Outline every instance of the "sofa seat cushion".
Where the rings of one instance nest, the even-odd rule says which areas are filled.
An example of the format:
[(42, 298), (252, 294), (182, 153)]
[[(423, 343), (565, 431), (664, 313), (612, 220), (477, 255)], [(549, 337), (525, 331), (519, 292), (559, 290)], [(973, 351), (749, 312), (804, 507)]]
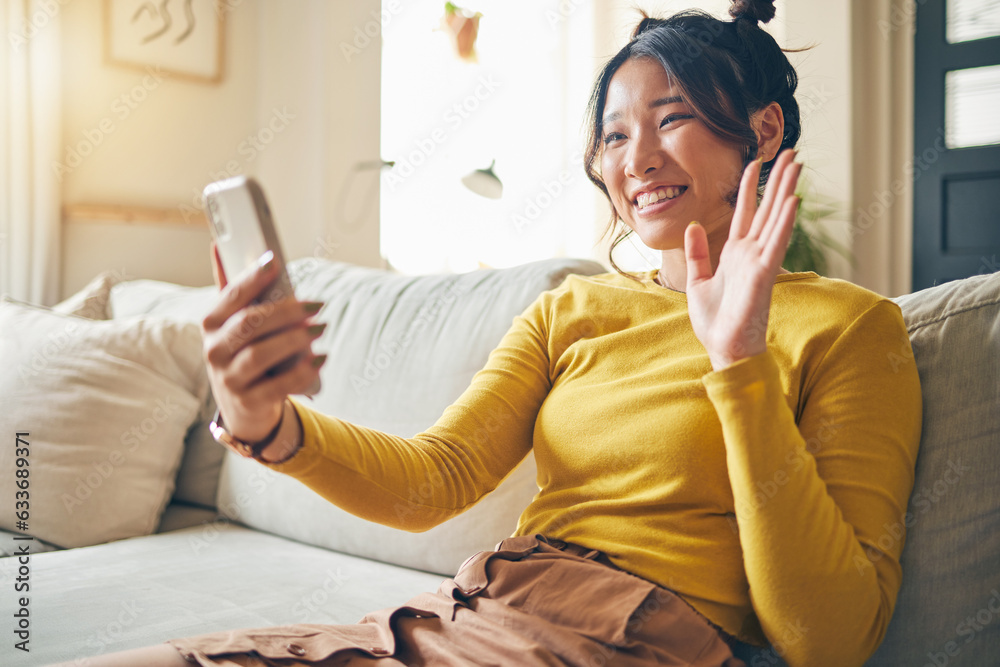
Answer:
[[(31, 665), (74, 660), (162, 642), (167, 639), (238, 628), (263, 627), (303, 622), (341, 624), (358, 622), (367, 612), (402, 603), (421, 592), (437, 590), (441, 577), (320, 549), (222, 522), (211, 522), (201, 526), (96, 546), (36, 555), (31, 558)], [(11, 592), (18, 565), (15, 558), (0, 559), (0, 586)], [(15, 609), (11, 595), (4, 595), (0, 611), (8, 619)]]
[[(10, 557), (18, 553), (19, 548), (24, 544), (24, 533), (4, 530), (0, 530), (0, 558)], [(32, 553), (40, 553), (59, 550), (60, 547), (35, 538), (32, 542)]]

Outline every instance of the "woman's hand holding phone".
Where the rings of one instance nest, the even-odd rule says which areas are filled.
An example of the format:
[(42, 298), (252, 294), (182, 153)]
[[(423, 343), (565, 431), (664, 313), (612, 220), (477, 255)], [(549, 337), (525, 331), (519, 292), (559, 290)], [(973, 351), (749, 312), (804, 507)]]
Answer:
[[(235, 437), (246, 442), (260, 442), (277, 426), (285, 410), (294, 411), (286, 402), (287, 395), (304, 393), (316, 380), (327, 355), (313, 355), (310, 344), (321, 335), (325, 326), (311, 321), (323, 304), (287, 298), (272, 302), (255, 303), (277, 276), (276, 263), (270, 253), (266, 253), (256, 267), (249, 268), (231, 282), (227, 280), (214, 242), (211, 249), (215, 281), (221, 292), (217, 304), (203, 320), (204, 354), (212, 390), (229, 432)], [(288, 440), (280, 435), (261, 455), (268, 460), (282, 460), (281, 452), (270, 450), (287, 449)], [(275, 375), (268, 372), (278, 363), (301, 354), (295, 364)], [(282, 432), (292, 428), (299, 429), (296, 418), (282, 421)]]

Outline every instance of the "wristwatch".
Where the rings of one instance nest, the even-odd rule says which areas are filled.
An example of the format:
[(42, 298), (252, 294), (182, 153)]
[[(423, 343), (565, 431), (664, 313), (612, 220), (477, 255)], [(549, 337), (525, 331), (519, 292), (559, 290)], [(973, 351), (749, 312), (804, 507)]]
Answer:
[(285, 411), (283, 403), (281, 416), (278, 423), (264, 439), (253, 443), (248, 443), (232, 435), (226, 428), (221, 415), (221, 411), (217, 409), (214, 417), (209, 426), (211, 434), (216, 441), (238, 454), (246, 458), (251, 458), (266, 463), (272, 463), (261, 458), (262, 451), (270, 445), (278, 435), (282, 425)]

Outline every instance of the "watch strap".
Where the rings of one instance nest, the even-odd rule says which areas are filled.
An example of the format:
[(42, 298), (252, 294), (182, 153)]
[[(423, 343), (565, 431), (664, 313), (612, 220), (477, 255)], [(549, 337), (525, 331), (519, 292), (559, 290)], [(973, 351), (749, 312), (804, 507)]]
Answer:
[(265, 438), (257, 442), (249, 443), (235, 437), (227, 430), (222, 418), (221, 410), (217, 409), (214, 417), (209, 426), (214, 439), (238, 454), (246, 458), (252, 458), (262, 462), (268, 462), (261, 458), (261, 453), (274, 441), (281, 429), (283, 423), (285, 408), (282, 403), (282, 412), (278, 422)]

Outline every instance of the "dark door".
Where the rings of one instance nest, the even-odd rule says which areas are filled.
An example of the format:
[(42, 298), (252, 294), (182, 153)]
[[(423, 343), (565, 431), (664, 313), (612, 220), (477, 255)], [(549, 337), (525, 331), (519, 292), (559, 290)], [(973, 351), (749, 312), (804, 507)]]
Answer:
[(913, 291), (959, 278), (1000, 271), (1000, 0), (926, 0), (916, 3), (914, 139), (913, 173), (914, 195)]

